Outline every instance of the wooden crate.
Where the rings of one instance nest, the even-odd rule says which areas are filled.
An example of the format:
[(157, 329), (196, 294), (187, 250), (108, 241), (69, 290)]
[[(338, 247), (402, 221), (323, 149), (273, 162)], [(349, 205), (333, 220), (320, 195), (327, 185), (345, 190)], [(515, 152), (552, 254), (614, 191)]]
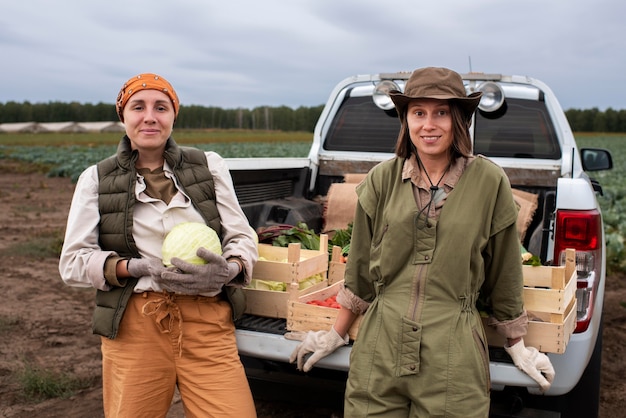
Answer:
[[(315, 300), (324, 300), (337, 294), (344, 281), (344, 276), (346, 264), (340, 261), (341, 251), (340, 247), (334, 246), (329, 264), (328, 277), (328, 286), (323, 288), (318, 289), (303, 296), (290, 300), (288, 306), (287, 329), (291, 331), (313, 331), (328, 330), (334, 323), (338, 314), (339, 309), (320, 306), (306, 303)], [(356, 339), (358, 328), (363, 316), (359, 316), (348, 332), (349, 336), (352, 340)]]
[(575, 296), (577, 283), (576, 276), (576, 272), (568, 270), (566, 266), (553, 267), (543, 266), (535, 267), (523, 265), (524, 285), (524, 300), (525, 308), (529, 311), (547, 312), (557, 314), (564, 315), (572, 300)]
[[(567, 345), (576, 325), (576, 285), (575, 250), (567, 249), (566, 254), (566, 266), (523, 266), (524, 284), (524, 305), (529, 317), (528, 332), (524, 339), (526, 345), (535, 347), (541, 352), (561, 353), (565, 352)], [(487, 319), (483, 318), (489, 346), (503, 346), (506, 340), (493, 329), (487, 325)]]
[[(286, 247), (277, 247), (267, 244), (258, 244), (259, 257), (263, 258), (257, 262), (254, 268), (252, 278), (262, 280), (281, 281), (286, 283), (287, 290), (285, 292), (244, 288), (246, 294), (247, 302), (245, 313), (274, 318), (287, 318), (287, 302), (291, 299), (296, 299), (309, 293), (328, 286), (327, 272), (328, 268), (328, 236), (323, 233), (320, 237), (320, 251), (302, 249), (299, 243), (293, 243)], [(324, 280), (306, 289), (300, 290), (299, 283), (305, 279), (317, 274), (323, 274)]]
[[(568, 343), (576, 325), (576, 300), (573, 299), (568, 307), (562, 320), (556, 320), (548, 314), (537, 312), (529, 312), (529, 319), (528, 332), (524, 339), (525, 345), (535, 347), (542, 352), (556, 353), (561, 354), (565, 352)], [(489, 346), (503, 347), (506, 339), (500, 335), (491, 327), (487, 325), (487, 318), (483, 318), (484, 326)]]
[[(317, 290), (300, 297), (296, 300), (290, 300), (288, 304), (288, 312), (286, 328), (290, 331), (312, 331), (329, 330), (334, 323), (339, 312), (339, 309), (309, 304), (307, 302), (315, 300), (324, 300), (337, 294), (340, 288), (343, 284), (343, 279), (322, 289)], [(350, 339), (355, 340), (357, 336), (359, 326), (362, 319), (362, 315), (360, 315), (350, 328), (348, 332)]]

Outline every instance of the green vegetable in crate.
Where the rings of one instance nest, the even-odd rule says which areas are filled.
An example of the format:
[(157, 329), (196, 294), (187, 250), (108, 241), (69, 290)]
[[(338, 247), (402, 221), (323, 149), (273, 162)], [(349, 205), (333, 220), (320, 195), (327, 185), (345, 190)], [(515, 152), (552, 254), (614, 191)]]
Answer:
[(221, 243), (219, 237), (215, 231), (207, 225), (199, 222), (186, 222), (177, 225), (168, 233), (163, 242), (162, 249), (162, 261), (165, 266), (172, 266), (171, 261), (172, 257), (177, 257), (188, 263), (201, 265), (207, 262), (196, 254), (198, 248), (203, 247), (216, 254), (221, 255), (222, 253)]
[(344, 263), (347, 259), (348, 254), (349, 256), (351, 238), (353, 226), (353, 223), (349, 223), (346, 229), (339, 229), (335, 230), (331, 237), (329, 241), (329, 255), (332, 255), (332, 250), (333, 246), (337, 246), (341, 247), (341, 254), (343, 258)]
[(248, 287), (249, 288), (258, 290), (281, 291), (283, 292), (286, 291), (286, 283), (279, 281), (273, 281), (257, 279), (252, 279)]
[(286, 247), (291, 243), (300, 243), (303, 249), (314, 250), (319, 250), (320, 244), (320, 237), (304, 223), (300, 222), (296, 226), (290, 225), (274, 225), (269, 227), (261, 228), (258, 233), (259, 242), (264, 243), (271, 244), (278, 247)]
[(538, 256), (536, 256), (526, 250), (525, 247), (521, 246), (520, 245), (522, 262), (525, 265), (539, 266), (541, 265), (541, 261)]
[(324, 280), (324, 276), (320, 273), (317, 274), (309, 277), (299, 282), (299, 290), (302, 290), (312, 286)]
[[(283, 292), (287, 290), (287, 283), (280, 281), (276, 281), (256, 279), (252, 279), (250, 285), (249, 283), (248, 288), (258, 290), (281, 291)], [(299, 290), (302, 290), (312, 286), (324, 280), (324, 276), (320, 273), (318, 273), (299, 282)]]

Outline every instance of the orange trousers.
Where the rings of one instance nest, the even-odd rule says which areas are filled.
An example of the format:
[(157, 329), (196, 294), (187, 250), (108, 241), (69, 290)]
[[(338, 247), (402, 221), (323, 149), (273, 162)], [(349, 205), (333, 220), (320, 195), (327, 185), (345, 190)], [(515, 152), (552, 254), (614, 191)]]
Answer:
[(228, 302), (216, 297), (184, 296), (165, 293), (148, 292), (131, 296), (122, 320), (117, 337), (113, 341), (102, 336), (103, 398), (105, 418), (140, 417), (153, 418), (166, 417), (177, 385), (181, 396), (186, 417), (230, 417), (237, 418), (256, 417), (255, 407), (246, 376), (237, 351), (234, 325), (231, 318), (231, 308)]

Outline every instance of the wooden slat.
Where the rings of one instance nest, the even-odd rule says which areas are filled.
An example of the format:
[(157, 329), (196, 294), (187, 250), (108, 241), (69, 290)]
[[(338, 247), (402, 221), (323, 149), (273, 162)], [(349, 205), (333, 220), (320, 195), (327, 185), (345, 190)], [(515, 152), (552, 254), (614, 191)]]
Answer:
[(554, 289), (558, 290), (566, 287), (565, 267), (563, 266), (554, 267), (544, 266), (536, 266), (524, 265), (523, 270), (524, 286), (533, 287), (538, 287)]
[(258, 261), (253, 270), (252, 278), (264, 280), (281, 281), (287, 283), (294, 281), (301, 281), (316, 274), (321, 273), (326, 277), (328, 266), (328, 235), (320, 234), (320, 251), (301, 249), (300, 243), (291, 243), (287, 248), (283, 247), (278, 247), (267, 244), (258, 244), (259, 257), (265, 258)]
[(575, 250), (569, 248), (566, 252), (566, 265), (550, 267), (548, 266), (523, 266), (524, 284), (524, 302), (525, 308), (529, 311), (546, 313), (560, 315), (562, 321), (572, 300), (575, 299), (577, 276), (575, 264)]
[(564, 314), (571, 301), (575, 299), (576, 283), (576, 276), (574, 272), (564, 289), (556, 289), (536, 288), (524, 287), (524, 305), (527, 310), (559, 314)]

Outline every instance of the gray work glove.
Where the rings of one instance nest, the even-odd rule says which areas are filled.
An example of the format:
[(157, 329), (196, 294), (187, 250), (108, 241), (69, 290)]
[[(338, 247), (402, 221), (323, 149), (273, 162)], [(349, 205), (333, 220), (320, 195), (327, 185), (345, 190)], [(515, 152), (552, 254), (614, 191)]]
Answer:
[(196, 254), (207, 262), (207, 264), (196, 265), (184, 261), (174, 256), (170, 261), (177, 270), (167, 270), (163, 272), (158, 280), (159, 284), (166, 290), (172, 292), (191, 295), (196, 295), (202, 293), (212, 293), (219, 292), (225, 284), (229, 282), (239, 274), (239, 265), (236, 263), (228, 263), (224, 257), (202, 247), (198, 249)]
[(540, 352), (534, 347), (526, 347), (522, 339), (511, 347), (505, 345), (505, 350), (510, 356), (517, 367), (537, 382), (543, 392), (547, 391), (551, 385), (555, 375), (554, 369), (547, 355)]
[(136, 258), (130, 258), (127, 263), (127, 269), (129, 273), (132, 277), (139, 278), (148, 276), (149, 277), (156, 281), (160, 280), (161, 273), (168, 269), (163, 265), (162, 261), (158, 259)]
[[(338, 348), (347, 344), (349, 340), (348, 335), (341, 337), (335, 330), (333, 326), (329, 331), (309, 331), (301, 342), (292, 353), (289, 361), (292, 363), (297, 360), (297, 369), (306, 372), (310, 370), (317, 361), (333, 352)], [(305, 363), (304, 358), (309, 353), (313, 353)]]

